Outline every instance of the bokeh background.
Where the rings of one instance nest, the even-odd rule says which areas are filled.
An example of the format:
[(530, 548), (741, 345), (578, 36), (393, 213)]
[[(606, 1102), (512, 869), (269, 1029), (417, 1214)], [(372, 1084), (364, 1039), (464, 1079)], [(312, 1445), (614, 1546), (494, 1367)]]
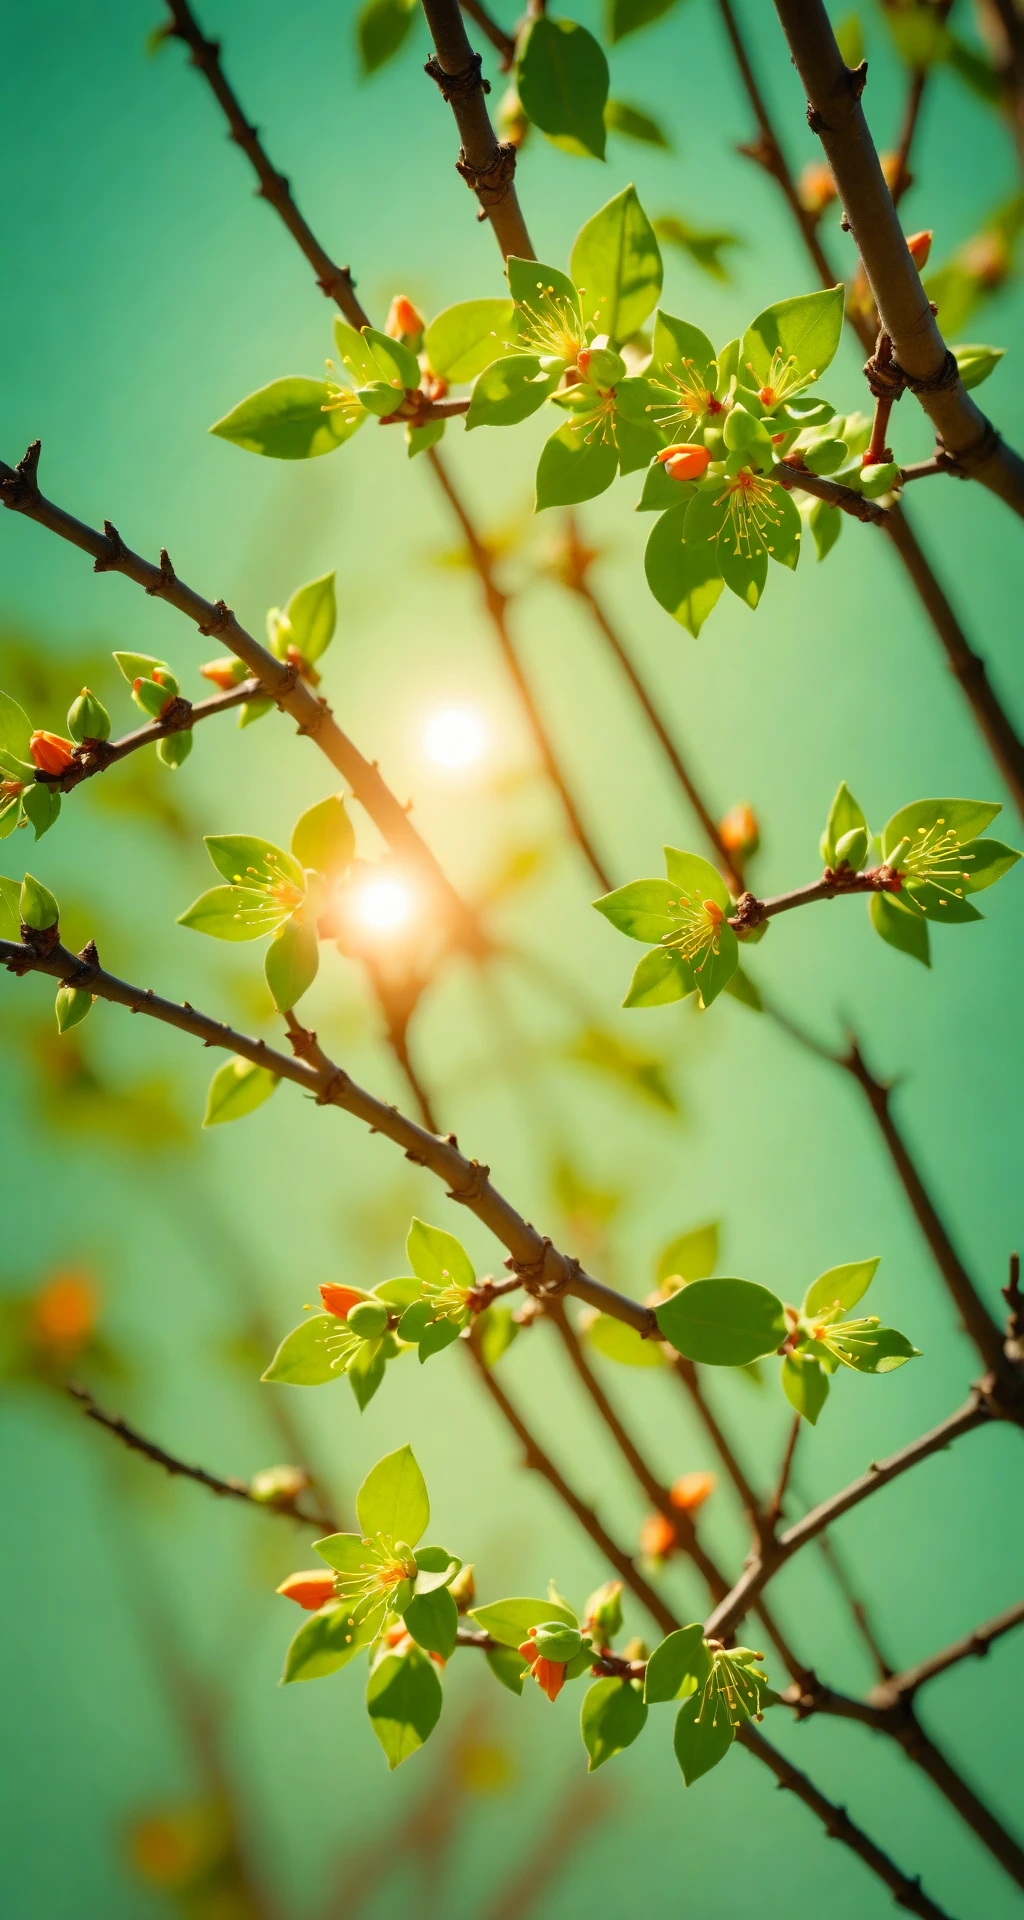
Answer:
[[(574, 983), (560, 999), (512, 967), (447, 970), (416, 1013), (412, 1043), (440, 1115), (532, 1217), (639, 1296), (672, 1234), (717, 1219), (725, 1270), (796, 1296), (827, 1265), (880, 1251), (876, 1309), (913, 1335), (925, 1358), (889, 1379), (842, 1378), (797, 1463), (798, 1499), (810, 1503), (959, 1404), (975, 1365), (856, 1087), (727, 997), (714, 1011), (618, 1012), (634, 953), (588, 908), (593, 889), (542, 779), (442, 500), (396, 434), (367, 432), (328, 459), (264, 462), (206, 435), (209, 423), (271, 377), (322, 370), (331, 316), (176, 44), (146, 53), (157, 5), (40, 0), (0, 22), (4, 147), (2, 456), (41, 434), (46, 490), (94, 524), (107, 514), (143, 553), (167, 544), (179, 573), (260, 630), (267, 607), (334, 567), (341, 611), (325, 687), (347, 730), (381, 765), (461, 888), (497, 892), (494, 925)], [(443, 1722), (429, 1747), (391, 1778), (363, 1713), (359, 1667), (309, 1687), (275, 1685), (294, 1617), (272, 1587), (310, 1556), (307, 1535), (129, 1461), (58, 1393), (21, 1378), (3, 1391), (5, 1586), (0, 1664), (9, 1740), (0, 1808), (8, 1910), (28, 1920), (384, 1916), (408, 1909), (462, 1916), (883, 1915), (886, 1891), (741, 1754), (686, 1794), (661, 1713), (629, 1753), (588, 1781), (573, 1697), (512, 1699), (466, 1656), (449, 1666)], [(410, 1214), (453, 1226), (439, 1188), (343, 1116), (317, 1112), (290, 1088), (238, 1126), (198, 1132), (211, 1060), (188, 1041), (104, 1007), (59, 1041), (46, 982), (6, 980), (0, 991), (4, 1324), (54, 1275), (87, 1275), (100, 1317), (78, 1366), (102, 1397), (185, 1457), (242, 1477), (302, 1450), (343, 1509), (379, 1454), (409, 1438), (428, 1476), (437, 1535), (475, 1564), (483, 1598), (557, 1584), (579, 1604), (605, 1572), (590, 1546), (529, 1475), (456, 1351), (421, 1370), (406, 1360), (362, 1417), (346, 1385), (312, 1391), (258, 1386), (260, 1366), (324, 1279), (371, 1284), (402, 1269)], [(827, 564), (775, 571), (756, 619), (727, 594), (697, 645), (654, 605), (643, 581), (638, 476), (583, 512), (601, 588), (717, 809), (749, 799), (763, 825), (754, 883), (769, 892), (811, 877), (828, 800), (845, 777), (875, 825), (917, 794), (1002, 791), (930, 631), (880, 536), (849, 523)], [(995, 1306), (1019, 1223), (1022, 893), (1014, 880), (987, 899), (985, 923), (938, 938), (931, 974), (879, 943), (855, 900), (777, 925), (749, 969), (826, 1039), (855, 1023), (879, 1072), (900, 1076), (898, 1115), (979, 1286)], [(203, 21), (308, 215), (378, 315), (398, 290), (427, 310), (503, 289), (498, 251), (455, 172), (451, 116), (423, 77), (424, 27), (375, 80), (360, 81), (345, 1), (204, 0)], [(257, 951), (200, 941), (174, 918), (209, 880), (202, 832), (249, 830), (283, 842), (299, 812), (329, 790), (324, 767), (276, 715), (247, 731), (208, 726), (182, 773), (135, 761), (75, 794), (39, 851), (8, 841), (0, 866), (34, 869), (60, 897), (69, 931), (129, 977), (273, 1034)], [(665, 305), (725, 340), (765, 303), (810, 284), (774, 186), (734, 150), (751, 132), (714, 8), (695, 0), (612, 51), (612, 92), (659, 117), (672, 152), (610, 139), (606, 166), (565, 155), (534, 133), (520, 160), (521, 197), (540, 257), (562, 264), (582, 220), (633, 177), (648, 210), (738, 235), (725, 282), (667, 251)], [(531, 477), (546, 418), (509, 433), (449, 434), (444, 451), (520, 593), (510, 615), (541, 705), (602, 855), (619, 880), (659, 870), (661, 841), (700, 846), (697, 830), (583, 611), (546, 573), (558, 517), (531, 518)], [(974, 1435), (843, 1522), (839, 1543), (894, 1665), (912, 1662), (1020, 1595), (1019, 1435)], [(13, 516), (0, 529), (3, 683), (52, 727), (86, 677), (131, 721), (108, 660), (112, 646), (163, 654), (196, 698), (204, 646), (177, 615)], [(765, 1729), (958, 1917), (1018, 1914), (1021, 1896), (917, 1772), (863, 1728), (775, 1714)], [(912, 497), (920, 534), (1012, 712), (1024, 716), (1018, 529), (983, 491), (939, 480)], [(1017, 192), (1015, 150), (999, 118), (945, 69), (931, 83), (904, 217), (947, 259)], [(928, 1690), (925, 1722), (1010, 1825), (1020, 1821), (1017, 1699), (1024, 1645), (1012, 1637)], [(540, 1327), (501, 1363), (545, 1440), (619, 1535), (635, 1545), (644, 1510)], [(328, 953), (308, 1006), (326, 1045), (386, 1098), (407, 1099), (360, 968)], [(809, 1663), (851, 1691), (873, 1676), (813, 1550), (777, 1584), (778, 1613)], [(715, 1462), (669, 1376), (606, 1372), (664, 1477)], [(789, 1421), (773, 1367), (762, 1380), (716, 1377), (709, 1390), (756, 1480), (773, 1482)], [(815, 156), (771, 9), (746, 5), (746, 23), (796, 166)], [(891, 146), (906, 84), (883, 20), (865, 8), (871, 126)], [(470, 772), (449, 775), (424, 753), (426, 723), (453, 704), (481, 716), (489, 751)], [(1011, 274), (959, 335), (1007, 346), (1020, 337), (1021, 297)], [(1024, 386), (1011, 353), (984, 396), (1009, 439), (1024, 439)], [(704, 1510), (708, 1540), (738, 1567), (744, 1530), (723, 1488)], [(828, 380), (839, 407), (864, 398), (852, 338)], [(671, 1566), (660, 1577), (686, 1619), (704, 1611), (696, 1576)], [(899, 454), (924, 457), (927, 423), (909, 401), (895, 419)], [(455, 1225), (485, 1271), (501, 1251), (462, 1216)]]

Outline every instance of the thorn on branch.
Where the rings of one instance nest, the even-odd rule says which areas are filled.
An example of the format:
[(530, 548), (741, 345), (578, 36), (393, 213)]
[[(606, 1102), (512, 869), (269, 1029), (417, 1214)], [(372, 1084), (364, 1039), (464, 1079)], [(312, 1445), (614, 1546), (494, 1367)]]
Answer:
[(117, 529), (111, 521), (104, 519), (104, 535), (113, 550), (109, 557), (97, 557), (93, 564), (93, 571), (99, 573), (109, 570), (117, 570), (125, 557), (127, 550)]
[(37, 439), (31, 443), (13, 471), (0, 482), (0, 495), (5, 506), (16, 510), (24, 504), (34, 503), (39, 497), (37, 476), (41, 450), (41, 440)]

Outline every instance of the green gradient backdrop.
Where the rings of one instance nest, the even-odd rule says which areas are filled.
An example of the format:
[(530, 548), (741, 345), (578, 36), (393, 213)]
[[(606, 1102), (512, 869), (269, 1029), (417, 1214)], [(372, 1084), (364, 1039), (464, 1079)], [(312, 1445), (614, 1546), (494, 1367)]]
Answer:
[[(156, 5), (42, 0), (0, 22), (4, 162), (1, 449), (8, 460), (41, 433), (46, 490), (94, 523), (107, 513), (144, 553), (166, 542), (180, 573), (254, 626), (303, 579), (335, 566), (342, 612), (326, 686), (349, 731), (380, 763), (461, 885), (473, 886), (506, 847), (557, 829), (552, 803), (534, 780), (514, 783), (511, 798), (439, 778), (419, 745), (426, 716), (458, 698), (487, 714), (501, 774), (532, 763), (470, 576), (434, 563), (453, 536), (426, 472), (386, 433), (303, 467), (259, 461), (206, 436), (207, 423), (276, 374), (320, 370), (331, 315), (176, 48), (143, 55)], [(361, 1709), (355, 1669), (317, 1687), (274, 1690), (289, 1620), (268, 1588), (309, 1553), (301, 1537), (116, 1464), (88, 1429), (25, 1394), (3, 1405), (5, 1527), (15, 1573), (3, 1604), (2, 1693), (14, 1734), (1, 1804), (9, 1910), (25, 1920), (118, 1919), (167, 1911), (126, 1869), (122, 1833), (138, 1810), (195, 1792), (192, 1764), (135, 1605), (142, 1542), (193, 1657), (224, 1680), (229, 1732), (257, 1855), (287, 1914), (311, 1914), (339, 1855), (408, 1810), (431, 1764), (429, 1752), (390, 1781)], [(624, 1037), (665, 1050), (687, 1117), (677, 1125), (558, 1060), (572, 1023), (508, 978), (498, 1007), (467, 974), (449, 975), (420, 1013), (415, 1036), (442, 1115), (537, 1221), (552, 1222), (551, 1151), (628, 1196), (603, 1257), (609, 1274), (639, 1293), (668, 1234), (711, 1216), (725, 1221), (725, 1267), (793, 1294), (828, 1264), (880, 1250), (877, 1308), (913, 1333), (926, 1358), (891, 1380), (842, 1380), (800, 1468), (808, 1498), (824, 1493), (958, 1404), (973, 1363), (856, 1091), (730, 1001), (707, 1024), (690, 1012), (615, 1014), (633, 956), (589, 911), (587, 877), (566, 849), (506, 917), (518, 939), (561, 956)], [(185, 1455), (243, 1474), (282, 1452), (252, 1374), (224, 1361), (246, 1290), (281, 1332), (321, 1280), (396, 1272), (411, 1209), (451, 1226), (439, 1191), (343, 1118), (320, 1114), (287, 1089), (256, 1117), (157, 1157), (43, 1127), (24, 1022), (53, 1019), (43, 983), (2, 985), (5, 1274), (14, 1289), (74, 1256), (102, 1274), (110, 1328), (134, 1359), (122, 1401)], [(765, 823), (757, 883), (769, 892), (812, 874), (827, 800), (844, 776), (876, 822), (916, 793), (1000, 791), (929, 631), (878, 535), (850, 526), (829, 565), (776, 576), (756, 622), (728, 595), (697, 646), (648, 597), (631, 481), (585, 514), (608, 545), (604, 588), (718, 807), (750, 797)], [(780, 925), (756, 957), (757, 974), (824, 1033), (856, 1021), (880, 1070), (910, 1073), (898, 1110), (977, 1280), (994, 1303), (1019, 1226), (1022, 886), (994, 895), (985, 925), (941, 940), (928, 976), (872, 938), (861, 903), (840, 903)], [(354, 270), (371, 313), (400, 288), (428, 310), (502, 287), (498, 255), (456, 173), (450, 116), (421, 75), (424, 29), (385, 77), (357, 84), (347, 3), (208, 0), (203, 23), (224, 37), (229, 71), (318, 232)], [(886, 1892), (742, 1756), (686, 1795), (671, 1758), (668, 1719), (604, 1775), (605, 1813), (534, 1911), (543, 1915), (882, 1916)], [(806, 285), (805, 265), (769, 184), (733, 151), (749, 130), (712, 8), (697, 0), (613, 53), (613, 92), (656, 111), (678, 140), (671, 158), (612, 140), (606, 167), (565, 157), (534, 135), (519, 175), (538, 254), (561, 263), (580, 221), (633, 176), (647, 207), (738, 229), (747, 240), (727, 289), (670, 260), (664, 302), (724, 339), (762, 304)], [(326, 784), (318, 761), (274, 718), (248, 732), (204, 730), (174, 790), (193, 818), (182, 844), (77, 796), (31, 863), (60, 896), (85, 901), (108, 963), (170, 993), (256, 1021), (255, 956), (209, 949), (172, 920), (205, 881), (201, 831), (247, 828), (279, 840)], [(476, 1563), (485, 1594), (556, 1580), (579, 1601), (603, 1570), (545, 1493), (515, 1471), (514, 1451), (454, 1357), (397, 1371), (361, 1420), (346, 1389), (291, 1396), (311, 1449), (345, 1502), (378, 1452), (410, 1437), (429, 1477), (439, 1535)], [(845, 1522), (842, 1535), (893, 1659), (911, 1661), (1019, 1596), (1019, 1437), (976, 1436)], [(513, 615), (540, 698), (596, 837), (618, 877), (657, 870), (661, 840), (699, 844), (618, 680), (572, 603), (539, 584)], [(1018, 1913), (1017, 1893), (921, 1778), (861, 1728), (773, 1721), (767, 1731), (960, 1919)], [(197, 642), (178, 617), (24, 522), (0, 525), (0, 619), (54, 657), (118, 645), (166, 654), (194, 694)], [(513, 1791), (470, 1807), (441, 1911), (481, 1915), (583, 1767), (574, 1713), (483, 1690), (494, 1733), (513, 1753)], [(924, 539), (1012, 709), (1024, 716), (1018, 535), (1004, 509), (977, 489), (939, 482), (912, 501)], [(942, 256), (1015, 184), (1009, 141), (941, 75), (928, 102), (908, 226), (935, 225)], [(931, 1689), (924, 1718), (1009, 1821), (1019, 1820), (1016, 1692), (1024, 1650), (1012, 1639)], [(545, 1436), (624, 1537), (635, 1538), (640, 1508), (538, 1332), (505, 1363)], [(98, 1007), (82, 1040), (120, 1076), (161, 1074), (195, 1122), (211, 1063), (199, 1050)], [(541, 427), (449, 440), (452, 465), (491, 525), (524, 517)], [(331, 961), (310, 998), (316, 1024), (356, 1073), (394, 1099), (403, 1093), (353, 969)], [(778, 1584), (779, 1611), (809, 1659), (840, 1686), (870, 1678), (810, 1554)], [(668, 1380), (613, 1381), (665, 1475), (712, 1462)], [(763, 1480), (774, 1470), (787, 1420), (780, 1394), (726, 1378), (714, 1384)], [(798, 164), (813, 151), (770, 8), (746, 6)], [(881, 140), (892, 136), (901, 88), (878, 28), (871, 43), (870, 117)], [(1024, 386), (1011, 357), (986, 394), (1007, 437), (1024, 439)], [(1020, 298), (1004, 294), (969, 332), (1008, 345), (1020, 334)], [(744, 1541), (722, 1498), (708, 1536), (737, 1563)], [(927, 451), (925, 424), (909, 402), (896, 423), (905, 458)], [(863, 398), (852, 342), (834, 375), (840, 405)], [(397, 1914), (416, 1891), (398, 1876), (367, 1911)], [(466, 1660), (449, 1672), (449, 1694), (468, 1701), (481, 1683)], [(483, 1267), (500, 1257), (473, 1221), (458, 1222)], [(664, 1582), (690, 1614), (701, 1598), (686, 1572)]]

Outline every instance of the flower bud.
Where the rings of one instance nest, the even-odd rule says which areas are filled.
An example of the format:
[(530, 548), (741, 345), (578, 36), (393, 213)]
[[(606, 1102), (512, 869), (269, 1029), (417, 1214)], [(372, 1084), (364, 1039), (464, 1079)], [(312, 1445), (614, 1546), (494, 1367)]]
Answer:
[(388, 1319), (388, 1309), (384, 1303), (374, 1300), (361, 1300), (352, 1306), (347, 1316), (347, 1322), (353, 1333), (363, 1340), (379, 1339), (387, 1329)]
[(152, 718), (160, 718), (168, 707), (179, 697), (178, 684), (172, 675), (165, 673), (160, 679), (139, 677), (134, 680), (132, 687), (132, 696), (137, 705)]
[(844, 864), (854, 871), (859, 871), (867, 855), (869, 840), (865, 827), (854, 827), (842, 835), (836, 843), (835, 851), (837, 864)]
[(476, 1594), (473, 1563), (467, 1563), (450, 1583), (448, 1589), (460, 1614), (472, 1607)]
[(399, 407), (404, 396), (403, 391), (383, 381), (376, 381), (357, 389), (357, 397), (366, 411), (383, 418), (392, 413)]
[(55, 1275), (43, 1285), (32, 1304), (31, 1315), (32, 1331), (37, 1341), (46, 1348), (62, 1350), (64, 1357), (81, 1348), (92, 1334), (97, 1318), (98, 1298), (95, 1286), (85, 1275), (72, 1271)]
[(585, 1623), (602, 1645), (609, 1643), (622, 1628), (622, 1608), (621, 1603), (622, 1581), (607, 1581), (589, 1597), (584, 1610)]
[(953, 349), (964, 387), (968, 390), (981, 384), (993, 371), (1006, 350), (980, 344), (965, 344)]
[(698, 1510), (712, 1493), (717, 1482), (717, 1477), (714, 1473), (697, 1471), (682, 1476), (673, 1483), (670, 1492), (671, 1503), (678, 1510), (692, 1514)]
[(799, 198), (804, 208), (813, 215), (819, 215), (836, 196), (837, 190), (829, 167), (824, 162), (809, 162), (802, 171), (798, 183)]
[(910, 837), (903, 837), (886, 857), (885, 864), (895, 871), (899, 869), (906, 856), (907, 852), (911, 845)]
[(193, 745), (193, 732), (191, 728), (185, 728), (164, 737), (156, 743), (157, 758), (170, 769), (177, 769), (191, 753)]
[(78, 1024), (90, 1013), (96, 997), (84, 989), (63, 984), (58, 988), (55, 1000), (55, 1010), (58, 1032), (63, 1034)]
[(739, 803), (729, 810), (720, 823), (719, 830), (722, 843), (728, 852), (749, 857), (757, 853), (760, 845), (759, 826), (756, 815), (749, 803)]
[(582, 349), (577, 358), (578, 369), (585, 379), (600, 390), (608, 390), (626, 375), (626, 365), (620, 354), (609, 347)]
[(923, 230), (907, 237), (907, 248), (919, 271), (923, 270), (929, 257), (933, 235), (933, 230)]
[(564, 1663), (552, 1661), (545, 1657), (538, 1657), (533, 1666), (533, 1674), (538, 1684), (551, 1703), (555, 1701), (565, 1682), (566, 1668)]
[(249, 1483), (249, 1492), (252, 1499), (260, 1503), (272, 1506), (281, 1505), (291, 1505), (310, 1484), (308, 1473), (296, 1466), (286, 1464), (257, 1471)]
[(247, 677), (248, 671), (244, 662), (232, 656), (224, 656), (205, 663), (199, 667), (200, 674), (223, 691), (228, 692)]
[(696, 444), (677, 444), (660, 451), (656, 457), (659, 463), (664, 465), (670, 478), (683, 482), (699, 480), (706, 471), (711, 459), (711, 454), (707, 447)]
[(703, 434), (704, 444), (708, 451), (710, 460), (724, 460), (726, 456), (724, 433), (723, 427), (713, 425), (705, 428)]
[(31, 875), (25, 874), (20, 895), (20, 912), (22, 924), (33, 930), (40, 931), (48, 930), (57, 925), (59, 918), (58, 904), (53, 894)]
[(319, 1290), (323, 1304), (328, 1313), (342, 1319), (347, 1318), (351, 1308), (366, 1298), (363, 1294), (352, 1289), (329, 1283), (321, 1285)]
[(74, 754), (74, 742), (49, 731), (36, 730), (30, 736), (30, 753), (37, 767), (45, 773), (57, 776), (63, 773), (72, 762)]
[(539, 1657), (562, 1664), (567, 1663), (580, 1652), (582, 1645), (582, 1634), (578, 1629), (556, 1621), (540, 1623), (533, 1636), (536, 1652)]
[(521, 147), (530, 129), (530, 121), (524, 110), (517, 90), (514, 85), (510, 85), (498, 104), (495, 117), (499, 137), (517, 150)]
[(676, 1544), (675, 1529), (671, 1520), (661, 1513), (652, 1513), (645, 1518), (640, 1529), (639, 1543), (641, 1552), (648, 1557), (658, 1559), (664, 1558), (672, 1552)]
[(299, 1571), (287, 1577), (276, 1589), (277, 1593), (294, 1601), (307, 1611), (315, 1612), (335, 1598), (334, 1574), (320, 1570)]
[(69, 710), (67, 720), (70, 735), (75, 742), (92, 741), (105, 741), (109, 738), (111, 727), (110, 717), (103, 705), (89, 689), (83, 688)]
[(419, 1570), (417, 1564), (413, 1550), (409, 1544), (401, 1539), (394, 1542), (394, 1550), (395, 1558), (403, 1565), (408, 1580), (415, 1580)]
[(568, 364), (563, 355), (546, 355), (539, 358), (539, 370), (548, 377), (560, 377)]
[(848, 457), (848, 449), (845, 442), (835, 438), (818, 440), (804, 451), (803, 457), (806, 468), (815, 475), (824, 476), (836, 472), (844, 463)]
[(396, 295), (392, 300), (385, 326), (385, 333), (391, 338), (404, 341), (414, 351), (418, 351), (425, 325), (424, 319), (405, 295)]

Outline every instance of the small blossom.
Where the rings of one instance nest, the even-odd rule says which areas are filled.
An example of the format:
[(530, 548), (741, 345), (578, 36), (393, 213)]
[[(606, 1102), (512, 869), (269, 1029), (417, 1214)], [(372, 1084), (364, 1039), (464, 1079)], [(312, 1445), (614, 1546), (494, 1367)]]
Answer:
[(392, 300), (385, 327), (385, 331), (389, 338), (401, 339), (405, 336), (415, 336), (423, 332), (425, 324), (424, 319), (405, 295), (396, 295)]
[(365, 1296), (355, 1290), (330, 1283), (321, 1284), (319, 1291), (323, 1304), (329, 1313), (341, 1319), (347, 1319), (350, 1309)]
[(307, 1611), (316, 1612), (335, 1598), (335, 1582), (333, 1574), (315, 1570), (297, 1572), (287, 1577), (276, 1589), (277, 1593), (294, 1601)]
[[(386, 1629), (383, 1638), (389, 1651), (403, 1656), (418, 1644), (402, 1622), (398, 1622)], [(429, 1658), (442, 1670), (447, 1662), (441, 1654), (433, 1650), (429, 1650)]]
[(30, 752), (37, 767), (45, 773), (53, 775), (62, 774), (72, 762), (75, 749), (72, 741), (54, 733), (38, 730), (32, 733), (30, 740)]
[[(550, 1660), (538, 1655), (532, 1637), (519, 1646), (518, 1650), (522, 1658), (529, 1662), (529, 1671), (552, 1704), (565, 1683), (566, 1663)], [(536, 1629), (531, 1629), (531, 1636), (535, 1634)]]
[(677, 444), (658, 452), (657, 460), (664, 465), (669, 477), (680, 482), (695, 481), (705, 473), (711, 457), (707, 448), (701, 445)]
[(923, 269), (927, 262), (930, 252), (933, 235), (933, 230), (923, 230), (907, 237), (907, 247), (913, 260), (919, 271)]
[(641, 1552), (650, 1558), (659, 1559), (667, 1557), (673, 1550), (676, 1544), (676, 1534), (672, 1521), (666, 1516), (660, 1513), (652, 1513), (645, 1518), (641, 1526), (639, 1539)]
[(290, 1505), (310, 1484), (310, 1477), (302, 1468), (287, 1464), (260, 1470), (252, 1476), (249, 1485), (250, 1496), (261, 1503), (271, 1505)]
[(673, 1506), (682, 1511), (692, 1514), (698, 1511), (713, 1491), (717, 1482), (717, 1476), (711, 1472), (697, 1471), (683, 1475), (674, 1482), (670, 1491), (670, 1498)]
[(723, 846), (731, 853), (742, 855), (751, 855), (757, 852), (760, 843), (757, 817), (749, 803), (737, 803), (720, 822), (719, 830)]

